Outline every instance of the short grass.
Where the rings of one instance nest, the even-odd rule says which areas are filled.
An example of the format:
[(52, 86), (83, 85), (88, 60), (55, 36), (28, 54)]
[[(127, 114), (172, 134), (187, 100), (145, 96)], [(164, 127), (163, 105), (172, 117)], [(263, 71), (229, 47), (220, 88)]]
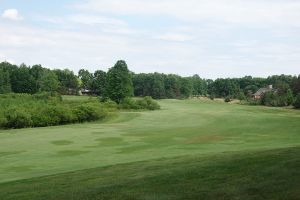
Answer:
[(299, 187), (300, 172), (300, 112), (296, 110), (249, 106), (223, 103), (204, 100), (164, 100), (160, 102), (163, 110), (148, 112), (121, 112), (118, 116), (101, 123), (97, 122), (56, 127), (15, 130), (0, 130), (0, 199), (300, 199)]
[(220, 199), (225, 200), (240, 199), (245, 200), (261, 200), (265, 199), (276, 200), (281, 200), (285, 199), (294, 200), (298, 200), (300, 196), (300, 184), (299, 180), (300, 176), (300, 147), (263, 151), (224, 153), (215, 155), (203, 156), (187, 156), (130, 163), (78, 171), (43, 177), (0, 184), (0, 194), (1, 200), (13, 200), (20, 199), (24, 200), (41, 199), (55, 200), (62, 199), (85, 200), (83, 199), (98, 200), (114, 199), (125, 200), (140, 199), (171, 200), (175, 199), (182, 200), (209, 199), (216, 200)]

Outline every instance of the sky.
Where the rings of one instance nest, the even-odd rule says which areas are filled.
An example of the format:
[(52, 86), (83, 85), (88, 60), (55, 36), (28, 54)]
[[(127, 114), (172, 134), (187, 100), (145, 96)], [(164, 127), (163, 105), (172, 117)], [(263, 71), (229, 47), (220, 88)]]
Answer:
[(99, 69), (106, 70), (114, 65), (117, 60), (125, 60), (130, 70), (137, 73), (148, 73), (152, 72), (171, 73), (186, 76), (197, 74), (204, 78), (239, 77), (250, 75), (257, 77), (265, 77), (276, 74), (287, 74), (296, 75), (300, 74), (300, 0), (71, 0), (53, 0), (49, 1), (33, 0), (0, 0), (0, 61), (6, 61), (16, 64), (24, 63), (29, 65), (40, 64), (49, 68), (68, 68), (78, 72), (82, 67), (92, 72)]

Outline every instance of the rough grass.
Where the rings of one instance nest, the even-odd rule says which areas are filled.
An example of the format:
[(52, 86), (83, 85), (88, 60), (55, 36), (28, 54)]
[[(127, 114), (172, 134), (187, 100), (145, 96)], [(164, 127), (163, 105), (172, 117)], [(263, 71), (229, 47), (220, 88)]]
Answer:
[(56, 127), (15, 130), (0, 130), (0, 199), (136, 199), (299, 199), (299, 183), (300, 131), (300, 112), (295, 110), (227, 104), (205, 100), (164, 100), (160, 102), (162, 109), (158, 111), (133, 113), (122, 112), (116, 117), (101, 123), (97, 122)]

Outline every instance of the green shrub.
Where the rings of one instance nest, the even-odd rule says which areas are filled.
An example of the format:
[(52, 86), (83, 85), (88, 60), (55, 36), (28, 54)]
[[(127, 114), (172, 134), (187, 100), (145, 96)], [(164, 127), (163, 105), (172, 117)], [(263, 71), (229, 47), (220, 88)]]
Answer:
[(300, 92), (296, 97), (296, 98), (294, 102), (293, 106), (298, 109), (300, 108)]
[(263, 105), (277, 107), (289, 106), (290, 105), (294, 102), (294, 98), (292, 93), (291, 90), (288, 90), (287, 93), (279, 94), (276, 92), (269, 92), (265, 93), (261, 101)]
[(91, 99), (84, 101), (62, 101), (60, 96), (47, 93), (42, 93), (34, 95), (22, 94), (14, 94), (0, 95), (0, 128), (14, 128), (37, 127), (41, 127), (65, 124), (89, 121), (101, 119), (108, 115), (108, 111), (112, 111), (116, 110), (116, 104), (111, 102), (101, 103), (96, 99)]
[(74, 112), (77, 118), (77, 119), (79, 122), (90, 121), (97, 118), (96, 116), (96, 112), (92, 109), (94, 108), (88, 105), (80, 105), (74, 108)]
[(109, 109), (110, 110), (116, 110), (118, 108), (118, 104), (116, 102), (109, 100), (107, 101), (106, 101), (103, 103), (104, 107)]
[(160, 107), (158, 103), (151, 98), (153, 97), (146, 97), (139, 99), (135, 100), (132, 98), (126, 98), (119, 104), (119, 108), (124, 109), (131, 109), (136, 110), (140, 109), (149, 110), (155, 110), (160, 109)]
[(100, 107), (100, 105), (87, 104), (83, 104), (78, 106), (77, 106), (73, 108), (73, 113), (74, 113), (76, 117), (79, 122), (89, 121), (96, 120), (103, 118), (107, 115), (106, 111)]
[(0, 116), (0, 129), (2, 127), (6, 127), (7, 125), (7, 121), (6, 117), (2, 116)]
[(245, 94), (243, 93), (245, 92), (240, 92), (238, 96), (238, 98), (241, 102), (242, 101), (247, 99)]
[(282, 91), (278, 89), (279, 90), (273, 91), (272, 91), (265, 93), (263, 97), (261, 102), (263, 106), (264, 105), (268, 106), (279, 107), (288, 106), (293, 104), (295, 100), (293, 93), (291, 89), (287, 89), (286, 91)]
[(231, 102), (231, 98), (229, 97), (227, 97), (223, 100), (227, 103)]
[(119, 107), (122, 109), (141, 109), (141, 108), (134, 99), (130, 98), (129, 99), (128, 97), (124, 99), (120, 102)]
[(6, 120), (7, 118), (6, 128), (18, 128), (31, 127), (32, 123), (31, 116), (23, 110), (18, 108), (12, 108), (14, 109), (9, 109), (5, 114)]
[(293, 104), (295, 100), (293, 93), (291, 89), (289, 89), (287, 90), (286, 99), (287, 105), (293, 105)]
[(155, 101), (151, 98), (153, 97), (146, 96), (148, 97), (144, 97), (143, 99), (139, 99), (136, 101), (137, 105), (143, 109), (153, 110), (157, 110), (160, 109), (160, 105)]
[(57, 125), (57, 123), (53, 123), (51, 118), (47, 115), (36, 115), (32, 116), (33, 125), (31, 126), (36, 127), (45, 127), (50, 126)]

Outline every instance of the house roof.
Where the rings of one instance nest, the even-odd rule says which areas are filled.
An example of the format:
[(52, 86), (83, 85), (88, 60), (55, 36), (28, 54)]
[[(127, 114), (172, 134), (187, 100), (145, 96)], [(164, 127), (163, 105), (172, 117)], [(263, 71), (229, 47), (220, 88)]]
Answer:
[(255, 94), (254, 92), (254, 96), (260, 96), (266, 93), (266, 92), (273, 91), (273, 89), (271, 88), (260, 88)]

